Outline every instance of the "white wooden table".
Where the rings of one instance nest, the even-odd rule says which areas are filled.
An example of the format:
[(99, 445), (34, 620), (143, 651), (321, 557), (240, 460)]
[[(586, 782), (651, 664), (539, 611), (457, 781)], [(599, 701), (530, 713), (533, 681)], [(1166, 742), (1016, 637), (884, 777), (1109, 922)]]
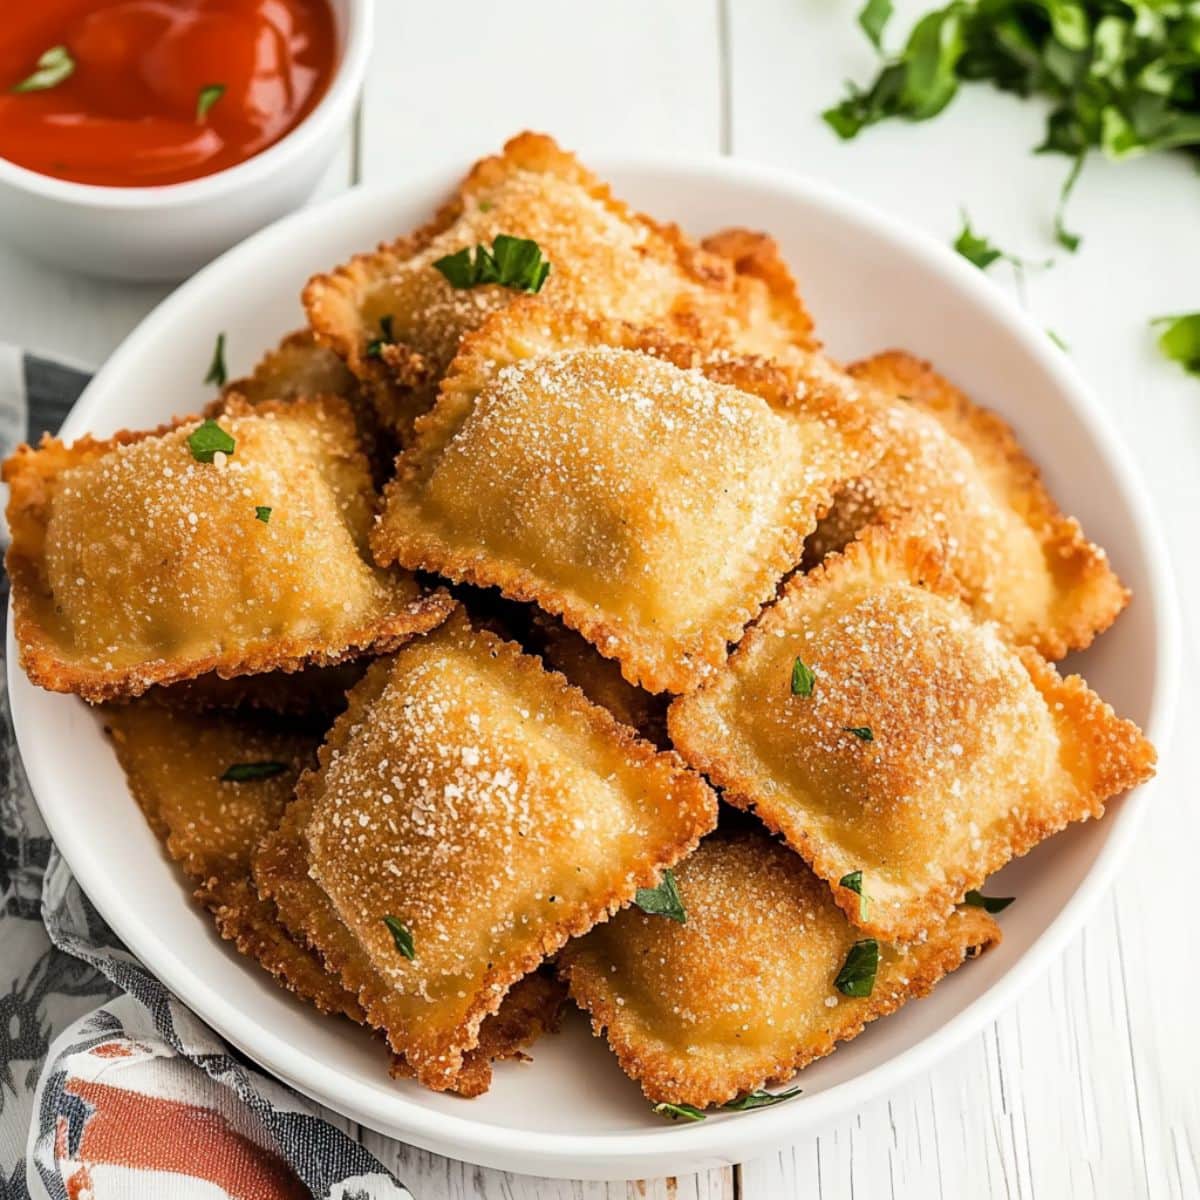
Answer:
[[(1200, 848), (1200, 771), (1183, 747), (1200, 715), (1200, 553), (1200, 383), (1158, 357), (1146, 324), (1149, 316), (1200, 308), (1200, 179), (1185, 159), (1164, 158), (1119, 166), (1089, 163), (1071, 208), (1070, 225), (1086, 235), (1081, 253), (1027, 279), (1024, 300), (1038, 321), (1063, 336), (1146, 476), (1175, 554), (1187, 640), (1177, 746), (1162, 748), (1165, 783), (1117, 885), (1066, 953), (1011, 1011), (931, 1073), (778, 1154), (728, 1170), (629, 1185), (556, 1182), (490, 1172), (362, 1135), (423, 1200), (451, 1197), (729, 1197), (1075, 1198), (1200, 1197), (1200, 1044), (1195, 1003), (1200, 987), (1196, 856)], [(356, 128), (320, 190), (325, 197), (358, 182), (387, 183), (428, 164), (473, 159), (521, 128), (543, 129), (580, 151), (724, 152), (821, 176), (948, 240), (957, 232), (960, 205), (1000, 246), (1036, 259), (1051, 254), (1050, 219), (1065, 160), (1030, 155), (1040, 138), (1042, 110), (983, 88), (970, 88), (937, 122), (883, 125), (845, 146), (817, 119), (821, 108), (840, 96), (843, 78), (867, 78), (874, 57), (853, 23), (858, 0), (616, 0), (588, 5), (539, 0), (418, 4), (381, 0), (374, 61)], [(0, 244), (0, 339), (96, 365), (162, 296), (166, 288), (105, 284), (57, 273)], [(1014, 286), (1006, 269), (995, 267), (996, 286)], [(897, 33), (917, 6), (905, 0)]]

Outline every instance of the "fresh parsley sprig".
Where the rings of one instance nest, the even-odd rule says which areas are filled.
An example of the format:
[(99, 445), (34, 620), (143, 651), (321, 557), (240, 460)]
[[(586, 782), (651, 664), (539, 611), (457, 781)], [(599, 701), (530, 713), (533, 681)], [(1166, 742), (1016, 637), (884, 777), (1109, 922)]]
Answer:
[(392, 936), (396, 950), (404, 957), (410, 961), (415, 959), (415, 943), (411, 932), (395, 915), (387, 914), (382, 919), (385, 925)]
[(495, 237), (490, 251), (480, 243), (473, 250), (468, 247), (438, 259), (432, 264), (455, 289), (464, 289), (486, 284), (497, 284), (514, 290), (535, 293), (541, 291), (552, 266), (543, 257), (537, 241), (500, 234)]
[(879, 964), (879, 942), (873, 938), (858, 940), (851, 946), (846, 959), (835, 980), (835, 988), (844, 995), (855, 998), (869, 997), (873, 991)]
[(983, 908), (988, 914), (996, 914), (1004, 910), (1012, 903), (1015, 897), (990, 897), (985, 895), (977, 890), (968, 890), (964, 897), (964, 903), (969, 906)]
[(680, 924), (686, 924), (686, 913), (677, 886), (673, 872), (669, 868), (663, 872), (661, 882), (654, 888), (640, 888), (636, 890), (634, 902), (636, 906), (649, 915), (661, 915)]
[[(1055, 217), (1055, 238), (1066, 250), (1076, 250), (1080, 236), (1065, 229), (1063, 208), (1089, 149), (1098, 148), (1112, 161), (1167, 149), (1200, 150), (1200, 49), (1194, 6), (1174, 0), (953, 0), (919, 18), (900, 51), (887, 59), (869, 86), (849, 85), (846, 97), (822, 115), (839, 137), (849, 140), (877, 122), (896, 117), (917, 121), (933, 118), (951, 102), (963, 81), (986, 81), (1022, 96), (1042, 96), (1051, 101), (1045, 135), (1036, 152), (1061, 154), (1072, 160)], [(880, 46), (890, 13), (880, 0), (868, 0), (858, 20), (873, 45)]]
[(210, 418), (202, 422), (187, 438), (187, 444), (195, 460), (204, 463), (212, 463), (217, 452), (230, 455), (235, 452), (236, 444), (235, 439), (214, 420)]
[(1181, 315), (1154, 318), (1151, 323), (1158, 332), (1158, 346), (1169, 359), (1178, 363), (1191, 374), (1200, 375), (1200, 311)]

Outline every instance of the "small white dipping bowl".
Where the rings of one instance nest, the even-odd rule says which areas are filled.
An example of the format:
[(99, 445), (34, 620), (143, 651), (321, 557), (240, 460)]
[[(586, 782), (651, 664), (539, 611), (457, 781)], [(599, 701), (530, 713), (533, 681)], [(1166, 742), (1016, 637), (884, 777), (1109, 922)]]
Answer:
[(339, 43), (331, 83), (318, 105), (294, 129), (264, 151), (231, 168), (187, 182), (151, 187), (112, 187), (81, 184), (36, 173), (0, 157), (0, 237), (62, 267), (93, 275), (136, 281), (175, 281), (188, 275), (253, 232), (300, 206), (308, 198), (336, 151), (364, 82), (370, 49), (374, 0), (330, 0)]

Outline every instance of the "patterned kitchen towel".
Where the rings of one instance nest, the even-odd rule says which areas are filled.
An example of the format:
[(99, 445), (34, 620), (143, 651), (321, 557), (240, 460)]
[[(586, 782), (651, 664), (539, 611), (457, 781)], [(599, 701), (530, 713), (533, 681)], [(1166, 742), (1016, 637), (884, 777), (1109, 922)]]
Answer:
[[(356, 1127), (260, 1072), (190, 1013), (117, 939), (84, 895), (47, 835), (21, 765), (11, 724), (6, 683), (0, 670), (0, 1200), (214, 1200), (281, 1200), (313, 1196), (321, 1200), (412, 1200), (410, 1192), (348, 1133)], [(0, 455), (58, 426), (89, 378), (87, 373), (0, 345)], [(7, 580), (0, 577), (0, 600), (7, 600)]]

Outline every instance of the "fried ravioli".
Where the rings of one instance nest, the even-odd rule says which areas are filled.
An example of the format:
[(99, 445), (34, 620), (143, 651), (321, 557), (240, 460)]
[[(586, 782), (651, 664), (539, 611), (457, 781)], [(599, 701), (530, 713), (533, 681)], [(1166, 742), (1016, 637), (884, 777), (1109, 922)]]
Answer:
[(1086, 539), (1077, 521), (1062, 514), (1008, 426), (995, 414), (977, 406), (925, 363), (903, 352), (892, 350), (849, 367), (850, 374), (876, 391), (885, 405), (882, 453), (869, 472), (845, 489), (809, 541), (805, 556), (809, 563), (843, 547), (867, 525), (890, 522), (909, 511), (919, 511), (941, 534), (952, 570), (963, 585), (969, 603), (984, 617), (1001, 622), (1019, 643), (1032, 645), (1050, 659), (1087, 646), (1095, 635), (1109, 626), (1129, 599), (1103, 551)]
[[(668, 715), (672, 740), (686, 759), (724, 789), (725, 800), (755, 811), (768, 827), (782, 834), (829, 885), (851, 921), (879, 937), (909, 941), (936, 926), (968, 889), (1069, 823), (1102, 815), (1106, 800), (1152, 775), (1155, 753), (1133, 723), (1119, 719), (1076, 675), (1064, 679), (1032, 649), (1013, 649), (995, 624), (981, 622), (962, 601), (938, 539), (911, 524), (873, 529), (809, 574), (795, 577), (711, 683), (674, 703)], [(860, 897), (839, 882), (858, 870), (870, 902), (861, 912)]]
[(153, 684), (175, 682), (214, 671), (223, 677), (337, 662), (369, 650), (386, 650), (443, 619), (451, 603), (444, 594), (428, 595), (407, 574), (379, 570), (368, 560), (366, 542), (376, 500), (347, 405), (333, 397), (257, 405), (231, 400), (219, 424), (236, 447), (229, 453), (208, 451), (202, 462), (189, 445), (200, 424), (193, 419), (153, 433), (117, 435), (105, 442), (86, 437), (69, 446), (46, 437), (38, 450), (23, 445), (3, 466), (11, 491), (8, 513), (13, 538), (7, 557), (22, 664), (33, 682), (50, 690), (75, 692), (92, 701), (140, 694)]
[(468, 339), (444, 383), (438, 405), (420, 424), (416, 441), (401, 457), (371, 541), (378, 561), (437, 572), (455, 580), (496, 587), (512, 599), (531, 600), (557, 615), (620, 666), (626, 679), (653, 692), (690, 690), (724, 661), (727, 649), (800, 559), (804, 540), (842, 482), (858, 474), (875, 450), (870, 415), (832, 391), (806, 392), (802, 381), (759, 360), (698, 360), (696, 351), (620, 324), (592, 321), (531, 299), (508, 307)]
[(796, 1071), (860, 1033), (866, 1024), (928, 993), (943, 976), (1001, 938), (997, 924), (980, 909), (957, 909), (922, 941), (909, 946), (878, 945), (878, 966), (869, 996), (846, 996), (834, 984), (861, 932), (848, 923), (824, 885), (791, 850), (758, 831), (714, 835), (674, 871), (686, 918), (684, 924), (630, 908), (565, 948), (558, 961), (572, 998), (589, 1013), (596, 1036), (605, 1036), (623, 1068), (652, 1101), (707, 1107), (789, 1078)]
[(518, 294), (498, 283), (455, 289), (433, 265), (438, 259), (507, 236), (534, 240), (551, 267), (543, 291), (555, 304), (574, 306), (593, 314), (658, 325), (741, 352), (780, 356), (814, 345), (811, 322), (777, 253), (771, 270), (760, 269), (771, 258), (770, 239), (740, 232), (745, 239), (758, 238), (752, 253), (746, 241), (739, 246), (745, 269), (737, 271), (728, 254), (708, 251), (690, 241), (674, 226), (656, 224), (612, 196), (610, 189), (547, 136), (525, 133), (507, 142), (501, 155), (480, 160), (470, 171), (456, 194), (426, 227), (309, 282), (304, 302), (313, 329), (372, 390), (383, 422), (406, 440), (415, 419), (433, 403), (439, 379), (456, 353), (460, 339)]
[[(572, 937), (603, 920), (691, 848), (716, 822), (716, 804), (710, 789), (673, 754), (658, 753), (533, 658), (456, 615), (442, 628), (371, 666), (320, 751), (320, 768), (303, 776), (280, 838), (265, 846), (255, 870), (259, 885), (278, 905), (288, 928), (303, 930), (423, 1084), (439, 1089), (454, 1085), (466, 1053), (479, 1043), (481, 1021), (498, 1008), (509, 988)], [(313, 885), (325, 899), (314, 904)]]
[[(277, 825), (300, 772), (315, 759), (319, 737), (293, 733), (278, 722), (262, 722), (231, 715), (196, 714), (168, 708), (144, 698), (104, 711), (104, 719), (132, 793), (156, 834), (196, 887), (195, 896), (212, 915), (220, 933), (296, 993), (325, 1013), (341, 1013), (360, 1023), (364, 1016), (353, 994), (344, 989), (313, 953), (291, 939), (279, 923), (273, 902), (260, 898), (250, 879), (251, 854), (261, 838)], [(223, 777), (237, 767), (249, 776), (239, 781)]]

